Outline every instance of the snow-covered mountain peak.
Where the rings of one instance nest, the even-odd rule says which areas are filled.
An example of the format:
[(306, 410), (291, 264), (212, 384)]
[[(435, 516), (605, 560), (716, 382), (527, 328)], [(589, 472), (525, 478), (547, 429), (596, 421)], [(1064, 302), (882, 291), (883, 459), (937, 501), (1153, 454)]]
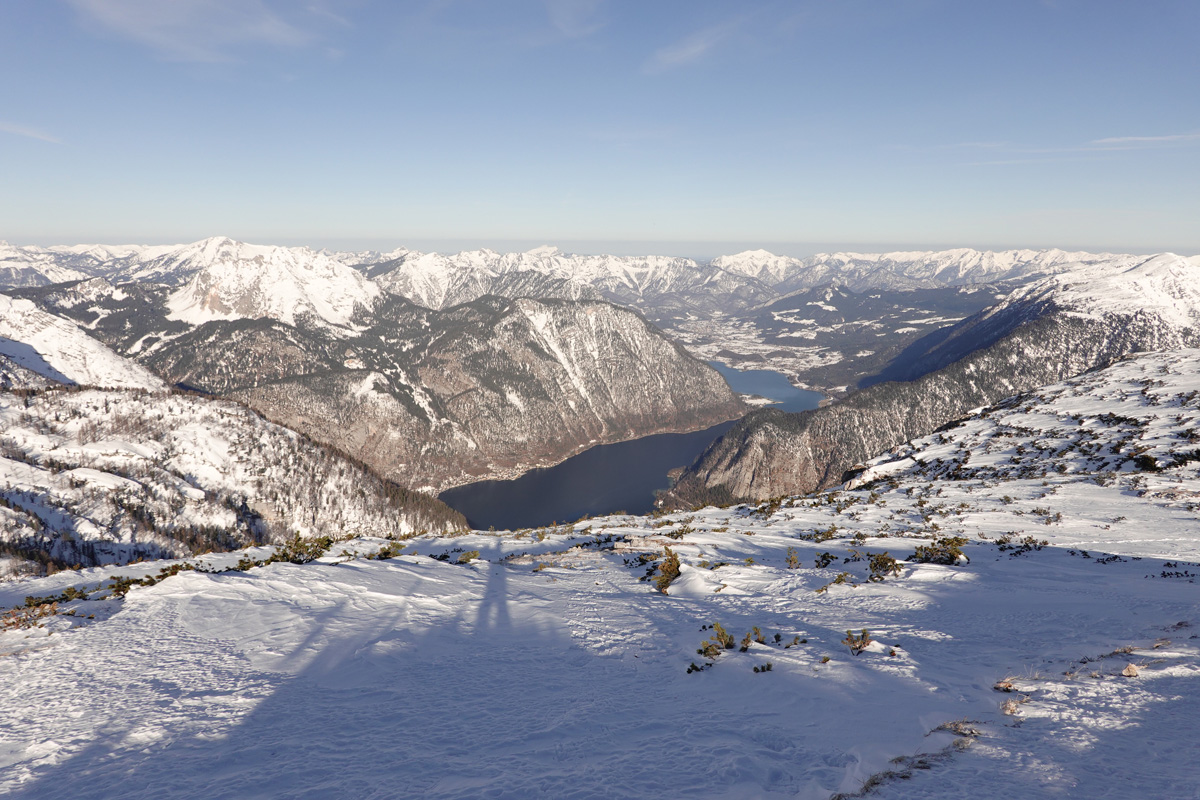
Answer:
[(197, 324), (216, 319), (260, 318), (267, 317), (293, 324), (304, 315), (337, 326), (348, 326), (356, 308), (372, 306), (381, 291), (377, 285), (337, 259), (310, 249), (251, 245), (222, 238), (214, 238), (195, 243), (179, 253), (180, 259), (204, 264), (187, 283), (167, 299), (171, 318)]
[(725, 271), (756, 278), (772, 283), (782, 281), (802, 264), (801, 260), (790, 257), (777, 255), (764, 249), (755, 249), (713, 259), (711, 264)]
[(1049, 277), (1016, 292), (1000, 306), (1049, 301), (1077, 315), (1098, 318), (1111, 314), (1128, 315), (1143, 313), (1155, 314), (1174, 327), (1184, 328), (1200, 326), (1200, 266), (1195, 260), (1170, 253), (1162, 253), (1150, 257), (1130, 256), (1085, 266)]
[(1028, 280), (1055, 273), (1070, 271), (1089, 264), (1098, 264), (1128, 257), (1057, 250), (1039, 250), (978, 251), (967, 247), (940, 251), (900, 251), (885, 253), (861, 253), (851, 252), (823, 253), (798, 261), (781, 282), (783, 288), (790, 291), (808, 288), (829, 282), (839, 283), (855, 291), (880, 288), (907, 289), (960, 286), (1011, 280)]
[(526, 251), (527, 255), (540, 258), (549, 257), (553, 257), (563, 255), (562, 251), (557, 246), (549, 245), (542, 245)]
[(243, 261), (269, 257), (274, 251), (291, 250), (313, 253), (309, 248), (287, 248), (275, 246), (247, 244), (224, 236), (214, 236), (176, 248), (175, 255), (178, 260), (190, 260), (199, 265), (209, 265), (229, 260)]
[(386, 252), (380, 253), (373, 259), (373, 263), (381, 263), (395, 260), (413, 254), (420, 254), (415, 251), (403, 246)]

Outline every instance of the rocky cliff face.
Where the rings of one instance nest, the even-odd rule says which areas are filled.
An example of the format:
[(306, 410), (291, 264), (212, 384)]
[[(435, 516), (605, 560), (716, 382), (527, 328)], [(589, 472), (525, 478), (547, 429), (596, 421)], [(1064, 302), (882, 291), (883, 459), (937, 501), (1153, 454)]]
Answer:
[[(350, 452), (401, 485), (436, 491), (478, 479), (513, 476), (534, 467), (552, 465), (588, 447), (666, 431), (696, 430), (736, 416), (745, 410), (717, 373), (689, 356), (636, 314), (603, 302), (508, 300), (490, 297), (440, 313), (421, 311), (406, 329), (400, 319), (385, 319), (345, 344), (346, 361), (334, 368), (228, 389), (230, 393), (275, 420)], [(292, 343), (278, 342), (281, 353), (303, 352)], [(275, 358), (273, 347), (263, 350), (264, 362)], [(204, 376), (189, 373), (186, 380), (203, 383)]]
[(1193, 346), (1200, 342), (1200, 297), (1193, 288), (1198, 267), (1187, 260), (1168, 255), (1147, 259), (1120, 274), (1083, 272), (1048, 279), (1020, 292), (927, 343), (926, 352), (913, 354), (909, 368), (914, 380), (878, 384), (825, 408), (794, 415), (766, 409), (749, 415), (714, 444), (680, 478), (675, 488), (662, 499), (669, 505), (696, 505), (810, 492), (839, 483), (850, 468), (912, 438), (922, 436), (974, 409), (1026, 390), (1074, 376), (1134, 352)]

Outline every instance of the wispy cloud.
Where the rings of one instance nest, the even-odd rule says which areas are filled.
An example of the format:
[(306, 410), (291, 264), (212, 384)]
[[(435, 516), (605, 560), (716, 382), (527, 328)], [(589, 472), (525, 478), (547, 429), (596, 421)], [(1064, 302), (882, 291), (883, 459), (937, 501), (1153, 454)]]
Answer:
[(326, 21), (334, 23), (343, 28), (353, 28), (354, 24), (346, 17), (332, 10), (326, 1), (309, 3), (306, 8), (309, 13)]
[[(1104, 158), (1106, 153), (1117, 151), (1128, 151), (1191, 143), (1200, 143), (1200, 132), (1164, 135), (1109, 137), (1091, 140), (1080, 144), (1052, 147), (1021, 146), (996, 143), (995, 148), (1010, 157), (969, 162), (964, 166), (988, 166), (1051, 163), (1075, 161), (1092, 161)], [(944, 145), (945, 149), (973, 145)], [(978, 143), (979, 147), (993, 147), (992, 143)]]
[(1099, 155), (1063, 155), (1061, 156), (1050, 156), (985, 160), (966, 162), (961, 166), (1004, 166), (1044, 164), (1070, 162), (1085, 162), (1102, 160)]
[(35, 129), (24, 126), (6, 122), (0, 120), (0, 132), (34, 139), (55, 144), (61, 144), (62, 140), (56, 137)]
[(941, 146), (946, 149), (994, 149), (1003, 148), (1008, 146), (1007, 142), (1001, 141), (969, 141), (945, 145)]
[(122, 37), (151, 48), (165, 59), (188, 62), (226, 62), (234, 60), (231, 49), (246, 45), (266, 45), (280, 47), (295, 47), (309, 43), (313, 37), (282, 18), (261, 0), (67, 0), (84, 19)]
[(1151, 136), (1135, 136), (1113, 137), (1104, 138), (1091, 141), (1089, 145), (1101, 147), (1141, 147), (1200, 140), (1200, 131), (1190, 133)]
[(603, 28), (605, 23), (599, 13), (604, 0), (543, 0), (552, 26), (561, 35), (568, 38), (581, 38), (597, 32)]
[(645, 66), (647, 72), (660, 72), (680, 67), (700, 60), (733, 34), (742, 24), (741, 17), (705, 28), (655, 52)]

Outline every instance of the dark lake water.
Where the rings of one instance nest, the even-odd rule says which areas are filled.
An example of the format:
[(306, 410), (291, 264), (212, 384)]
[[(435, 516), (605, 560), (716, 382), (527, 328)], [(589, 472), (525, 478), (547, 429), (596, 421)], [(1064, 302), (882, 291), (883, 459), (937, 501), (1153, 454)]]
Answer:
[[(668, 471), (692, 463), (707, 446), (735, 423), (731, 421), (701, 431), (684, 434), (661, 434), (609, 445), (596, 446), (553, 467), (531, 471), (514, 480), (477, 482), (445, 491), (438, 497), (465, 516), (473, 527), (505, 529), (528, 528), (576, 520), (585, 515), (600, 515), (623, 511), (633, 514), (645, 514), (653, 509), (654, 490), (669, 488)], [(712, 362), (735, 391), (781, 400), (777, 407), (791, 412), (816, 408), (823, 395), (794, 388), (782, 374), (766, 370), (740, 372)]]

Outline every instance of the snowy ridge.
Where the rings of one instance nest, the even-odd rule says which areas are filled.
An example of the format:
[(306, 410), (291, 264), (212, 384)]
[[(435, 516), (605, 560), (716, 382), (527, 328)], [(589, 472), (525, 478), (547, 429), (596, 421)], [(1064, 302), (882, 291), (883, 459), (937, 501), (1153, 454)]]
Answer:
[(306, 248), (287, 248), (250, 245), (226, 239), (210, 239), (194, 245), (191, 252), (176, 255), (178, 260), (205, 265), (168, 299), (169, 317), (197, 325), (214, 319), (273, 318), (294, 326), (302, 316), (337, 326), (347, 327), (358, 309), (369, 309), (381, 293), (379, 287), (340, 261)]
[(1195, 328), (1200, 322), (1200, 257), (1185, 258), (1169, 252), (1149, 257), (1126, 257), (1079, 268), (1050, 277), (1014, 292), (996, 307), (992, 314), (1016, 307), (1050, 302), (1081, 317), (1100, 319), (1106, 316), (1145, 314), (1154, 315), (1166, 324), (1179, 328)]
[(548, 246), (521, 253), (502, 254), (488, 249), (448, 255), (410, 252), (393, 262), (378, 262), (372, 272), (388, 290), (431, 308), (440, 308), (478, 298), (500, 276), (520, 272), (530, 272), (594, 287), (614, 302), (653, 306), (661, 298), (673, 300), (678, 296), (702, 295), (714, 289), (728, 295), (746, 294), (740, 301), (751, 306), (820, 285), (836, 284), (857, 292), (878, 289), (896, 290), (968, 286), (1003, 281), (1024, 281), (1090, 266), (1119, 268), (1141, 261), (1144, 257), (1047, 250), (978, 251), (969, 249), (871, 254), (849, 253), (821, 254), (802, 259), (776, 255), (761, 249), (715, 258), (706, 263), (691, 259), (660, 256), (629, 257), (598, 255), (570, 255)]
[[(236, 253), (239, 247), (249, 247), (225, 237), (217, 236), (191, 243), (160, 245), (115, 245), (95, 244), (57, 245), (48, 247), (16, 246), (0, 241), (0, 288), (34, 286), (78, 280), (94, 276), (103, 276), (115, 283), (148, 282), (179, 285), (216, 260)], [(302, 247), (271, 247), (267, 249), (292, 251), (294, 260), (327, 259), (349, 266), (368, 265), (400, 258), (410, 251), (404, 247), (386, 253), (313, 250)]]
[(165, 389), (163, 382), (147, 369), (118, 355), (88, 335), (73, 323), (43, 311), (29, 300), (12, 298), (0, 293), (0, 354), (23, 368), (59, 382), (118, 388), (136, 388), (157, 391)]
[(1107, 254), (1062, 251), (1057, 249), (1041, 250), (978, 251), (964, 248), (945, 251), (920, 251), (877, 254), (847, 253), (819, 254), (800, 261), (793, 272), (781, 281), (790, 290), (809, 288), (831, 282), (843, 285), (855, 291), (879, 288), (904, 289), (960, 286), (1011, 280), (1024, 280), (1073, 269), (1083, 265), (1120, 261), (1130, 257)]
[(336, 252), (297, 247), (246, 245), (221, 236), (179, 245), (78, 245), (43, 248), (0, 244), (0, 286), (31, 286), (101, 275), (116, 283), (135, 281), (181, 285), (203, 269), (232, 262), (251, 262), (260, 256), (267, 262), (328, 272), (330, 263), (356, 267), (378, 279), (386, 289), (427, 307), (438, 309), (475, 299), (490, 290), (499, 278), (517, 273), (530, 273), (593, 288), (614, 301), (640, 304), (661, 296), (692, 293), (719, 285), (722, 292), (749, 293), (742, 302), (765, 301), (756, 292), (769, 286), (777, 296), (833, 282), (853, 290), (934, 288), (1036, 278), (1089, 265), (1133, 263), (1141, 257), (1047, 250), (978, 251), (966, 248), (943, 251), (903, 251), (887, 253), (825, 253), (801, 259), (774, 254), (762, 249), (717, 257), (707, 262), (667, 256), (570, 255), (550, 245), (523, 252), (503, 253), (486, 249), (447, 254), (418, 252), (401, 247), (389, 252)]
[(502, 254), (491, 250), (466, 251), (451, 255), (411, 252), (383, 266), (389, 267), (386, 272), (376, 273), (381, 284), (390, 291), (427, 307), (439, 309), (469, 301), (489, 292), (498, 279), (520, 273), (534, 274), (574, 284), (576, 297), (584, 295), (584, 287), (593, 287), (613, 299), (642, 297), (663, 292), (676, 285), (690, 285), (708, 279), (703, 266), (690, 259), (660, 256), (626, 257), (599, 255), (566, 255), (556, 247), (544, 246), (526, 252)]
[(32, 247), (16, 247), (0, 240), (0, 287), (9, 288), (44, 285), (75, 280), (81, 280), (90, 276), (88, 272), (67, 265), (68, 259), (54, 252), (42, 248)]

